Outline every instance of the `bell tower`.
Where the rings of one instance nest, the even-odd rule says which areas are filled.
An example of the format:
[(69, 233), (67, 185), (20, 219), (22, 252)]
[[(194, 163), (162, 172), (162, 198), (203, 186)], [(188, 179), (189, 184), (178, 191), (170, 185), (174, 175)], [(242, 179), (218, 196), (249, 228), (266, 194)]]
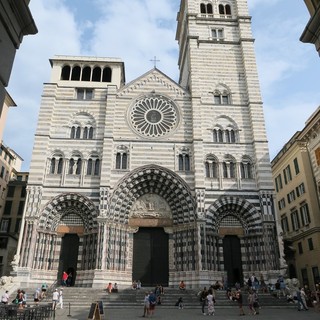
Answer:
[[(214, 224), (218, 234), (216, 241), (223, 243), (224, 248), (228, 248), (228, 242), (235, 240), (242, 253), (235, 264), (232, 256), (228, 255), (229, 250), (225, 249), (223, 258), (218, 255), (216, 257), (224, 267), (225, 274), (231, 282), (240, 281), (242, 276), (247, 276), (255, 270), (272, 270), (286, 268), (278, 258), (282, 253), (278, 254), (278, 237), (273, 230), (277, 230), (275, 218), (274, 193), (264, 115), (254, 49), (254, 41), (251, 28), (251, 18), (246, 0), (182, 0), (177, 18), (177, 26), (176, 39), (179, 45), (179, 58), (178, 63), (180, 71), (179, 84), (190, 92), (192, 118), (193, 150), (194, 159), (193, 164), (195, 187), (198, 197), (198, 207), (204, 208), (204, 219), (218, 217)], [(266, 243), (259, 254), (263, 258), (253, 263), (245, 257), (246, 237), (251, 232), (257, 242)], [(244, 199), (249, 202), (244, 206), (253, 206), (245, 216), (250, 220), (258, 218), (261, 222), (250, 230), (242, 229), (246, 222), (240, 219), (235, 206), (231, 202), (240, 201)], [(201, 260), (200, 270), (216, 269), (209, 264), (211, 258), (207, 255), (207, 260)], [(221, 198), (230, 203), (230, 207), (222, 205), (222, 212), (217, 206)], [(275, 263), (267, 267), (269, 254)], [(269, 271), (264, 274), (268, 278), (272, 277)], [(212, 229), (207, 228), (207, 238)], [(212, 205), (213, 198), (217, 202)], [(206, 242), (205, 246), (211, 246)]]
[[(255, 57), (254, 44), (251, 28), (251, 18), (248, 11), (247, 0), (182, 0), (178, 19), (176, 38), (179, 44), (179, 51), (180, 85), (189, 90), (192, 96), (193, 116), (193, 131), (195, 141), (206, 141), (208, 130), (213, 129), (213, 142), (220, 142), (220, 149), (225, 145), (228, 151), (239, 149), (240, 145), (251, 151), (251, 155), (255, 158), (256, 180), (258, 188), (272, 189), (271, 171), (260, 88)], [(229, 137), (222, 137), (215, 133), (214, 128), (207, 128), (203, 126), (219, 125), (221, 117), (231, 120), (234, 124), (235, 144), (229, 144)]]

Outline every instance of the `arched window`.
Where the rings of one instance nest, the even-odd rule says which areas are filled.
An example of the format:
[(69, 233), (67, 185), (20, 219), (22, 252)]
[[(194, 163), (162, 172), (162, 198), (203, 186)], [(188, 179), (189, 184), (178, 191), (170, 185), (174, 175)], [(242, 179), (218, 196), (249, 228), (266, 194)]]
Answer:
[(81, 128), (79, 127), (77, 127), (76, 130), (76, 139), (80, 139), (81, 132)]
[(102, 83), (103, 82), (111, 82), (112, 76), (112, 72), (111, 68), (107, 67), (103, 69)]
[(123, 153), (122, 156), (122, 169), (127, 169), (127, 162), (128, 156), (127, 158), (127, 153)]
[(225, 5), (221, 4), (219, 6), (219, 14), (221, 15), (225, 15), (229, 17), (232, 15), (231, 8), (232, 7), (228, 4)]
[(69, 161), (69, 167), (68, 174), (73, 174), (74, 172), (74, 170), (75, 162), (73, 158), (72, 157)]
[(253, 170), (251, 162), (247, 161), (242, 161), (240, 165), (241, 177), (243, 179), (253, 179)]
[(70, 137), (71, 139), (75, 139), (75, 136), (76, 128), (73, 126), (71, 129)]
[(62, 174), (63, 168), (63, 158), (59, 158), (57, 172), (57, 174)]
[(100, 174), (100, 160), (98, 159), (96, 159), (95, 164), (94, 171), (94, 175), (96, 175), (96, 176)]
[(235, 143), (236, 141), (235, 137), (235, 133), (233, 129), (228, 129), (225, 131), (226, 143)]
[(51, 159), (50, 168), (50, 174), (54, 174), (55, 173), (56, 159), (54, 158)]
[(178, 158), (179, 166), (179, 171), (190, 171), (190, 158), (188, 154), (180, 154)]
[(206, 177), (209, 178), (218, 178), (218, 165), (215, 159), (214, 158), (208, 157), (205, 163), (205, 169)]
[(207, 13), (209, 14), (213, 14), (213, 9), (212, 4), (208, 3), (210, 4), (207, 4)]
[(81, 68), (78, 66), (74, 66), (76, 67), (73, 67), (71, 76), (71, 80), (75, 81), (79, 81), (80, 80)]
[(223, 176), (224, 178), (228, 178), (228, 167), (226, 162), (223, 162)]
[(89, 134), (88, 138), (91, 139), (93, 139), (93, 127), (90, 127), (89, 130)]
[(214, 104), (219, 105), (226, 105), (231, 104), (230, 94), (228, 92), (224, 92), (222, 93), (218, 91), (217, 90), (214, 94)]
[(233, 130), (228, 131), (230, 132), (230, 137), (231, 143), (236, 143), (236, 138), (235, 131)]
[(201, 3), (200, 6), (200, 11), (202, 14), (206, 14), (206, 5), (203, 3)]
[(223, 177), (226, 178), (232, 178), (232, 179), (236, 178), (236, 163), (234, 161), (230, 160), (231, 161), (227, 161), (223, 162)]
[(71, 67), (68, 65), (64, 66), (62, 69), (61, 76), (61, 80), (70, 80)]
[(236, 167), (234, 162), (230, 162), (230, 178), (235, 178), (236, 176)]
[(227, 15), (231, 15), (231, 8), (229, 4), (228, 4), (226, 5), (225, 6), (225, 14)]
[(222, 143), (223, 141), (223, 132), (220, 128), (218, 131), (218, 142)]
[(82, 164), (82, 160), (80, 158), (77, 160), (76, 171), (75, 173), (78, 175), (82, 174), (81, 173)]
[(91, 77), (91, 68), (87, 66), (83, 68), (82, 73), (81, 81), (90, 81)]
[(93, 69), (92, 80), (92, 81), (97, 82), (101, 82), (101, 69), (100, 67), (96, 67)]
[(214, 129), (213, 132), (213, 142), (218, 142), (218, 134), (216, 129)]
[(83, 139), (88, 139), (88, 129), (89, 128), (85, 127), (83, 133)]
[(90, 158), (87, 163), (87, 175), (92, 175), (92, 172), (93, 160)]
[(116, 155), (116, 169), (120, 169), (124, 170), (128, 168), (128, 158), (127, 153), (122, 153), (118, 152)]

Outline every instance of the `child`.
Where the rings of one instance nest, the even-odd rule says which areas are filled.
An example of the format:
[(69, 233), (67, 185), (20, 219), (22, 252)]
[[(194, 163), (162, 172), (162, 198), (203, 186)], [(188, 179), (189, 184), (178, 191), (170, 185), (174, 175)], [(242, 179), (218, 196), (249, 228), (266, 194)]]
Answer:
[(179, 309), (183, 309), (184, 305), (183, 306), (183, 301), (182, 297), (179, 297), (178, 301), (176, 302), (175, 306), (179, 307)]

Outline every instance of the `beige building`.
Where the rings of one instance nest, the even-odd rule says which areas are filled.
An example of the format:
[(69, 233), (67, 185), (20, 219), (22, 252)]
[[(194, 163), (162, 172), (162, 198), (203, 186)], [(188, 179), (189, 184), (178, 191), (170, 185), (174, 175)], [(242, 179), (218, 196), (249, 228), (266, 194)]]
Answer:
[(22, 41), (24, 36), (37, 33), (37, 29), (29, 9), (29, 0), (1, 0), (0, 5), (0, 58), (0, 115), (2, 112), (2, 108), (4, 104), (6, 93), (5, 87), (8, 87), (9, 80), (16, 51), (19, 47)]
[(312, 289), (315, 283), (320, 283), (319, 273), (320, 269), (320, 217), (319, 198), (317, 192), (317, 187), (315, 181), (316, 175), (319, 180), (319, 168), (320, 162), (316, 160), (317, 152), (319, 153), (319, 123), (320, 119), (319, 114), (319, 109), (307, 122), (305, 127), (301, 132), (297, 132), (282, 149), (272, 161), (272, 172), (276, 191), (276, 195), (278, 218), (282, 227), (285, 252), (285, 256), (288, 266), (288, 277), (297, 277), (302, 284), (309, 285)]
[(4, 130), (7, 117), (7, 114), (10, 107), (16, 107), (16, 104), (8, 93), (9, 92), (6, 92), (5, 97), (2, 108), (0, 108), (0, 143), (2, 142), (3, 132)]
[(17, 176), (17, 172), (21, 171), (21, 167), (23, 159), (15, 152), (13, 150), (1, 143), (0, 146), (0, 217), (2, 217), (3, 212), (4, 208), (4, 204), (6, 199), (8, 183)]
[(320, 0), (304, 0), (309, 11), (311, 16), (309, 21), (303, 33), (300, 38), (301, 41), (305, 43), (309, 43), (314, 44), (318, 53), (320, 54)]
[(301, 133), (299, 138), (307, 143), (307, 147), (310, 155), (310, 159), (313, 172), (313, 174), (317, 189), (319, 202), (320, 204), (320, 107), (318, 107), (316, 111), (311, 115), (307, 121), (304, 129)]
[(9, 276), (12, 269), (11, 264), (17, 247), (18, 239), (26, 197), (26, 187), (28, 179), (28, 172), (16, 172), (7, 185), (7, 190), (6, 199), (1, 217), (0, 226), (0, 276), (4, 275)]

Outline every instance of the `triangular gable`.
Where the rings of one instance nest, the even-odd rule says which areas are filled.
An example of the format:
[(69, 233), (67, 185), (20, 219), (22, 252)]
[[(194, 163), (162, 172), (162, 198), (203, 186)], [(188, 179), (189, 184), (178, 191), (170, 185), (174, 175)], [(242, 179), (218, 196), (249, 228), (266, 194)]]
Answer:
[(141, 88), (148, 83), (152, 81), (159, 83), (163, 86), (167, 87), (171, 91), (180, 96), (189, 96), (189, 92), (182, 87), (176, 82), (169, 77), (158, 69), (154, 68), (132, 81), (127, 84), (123, 87), (118, 90), (118, 96), (124, 96), (130, 92), (130, 93), (136, 89)]

